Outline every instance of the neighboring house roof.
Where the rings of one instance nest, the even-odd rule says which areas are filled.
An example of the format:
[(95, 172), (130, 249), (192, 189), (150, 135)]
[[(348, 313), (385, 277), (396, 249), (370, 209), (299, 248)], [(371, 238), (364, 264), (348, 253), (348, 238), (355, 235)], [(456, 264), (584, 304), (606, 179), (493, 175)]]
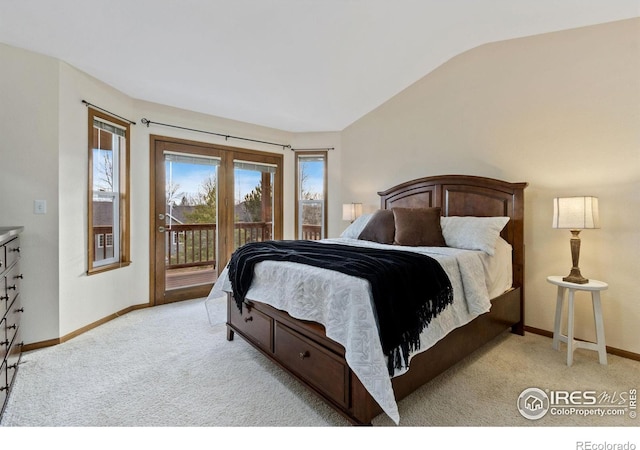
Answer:
[(238, 222), (251, 222), (253, 221), (250, 214), (248, 212), (244, 202), (242, 202), (237, 204), (234, 206), (234, 210), (235, 218), (236, 216)]
[(113, 206), (111, 202), (99, 201), (93, 201), (93, 227), (107, 227), (113, 225)]
[[(93, 224), (95, 227), (108, 226), (112, 226), (113, 222), (113, 217), (112, 204), (109, 202), (93, 202)], [(189, 223), (188, 215), (194, 211), (195, 206), (191, 205), (173, 205), (169, 211), (168, 207), (166, 214), (167, 220), (166, 224), (182, 224)], [(251, 216), (247, 211), (244, 202), (234, 205), (234, 210), (235, 216), (239, 222), (252, 222)]]
[(195, 206), (189, 205), (175, 205), (171, 207), (167, 207), (167, 223), (173, 223), (180, 224), (189, 223), (189, 220), (185, 217), (190, 214), (195, 210)]
[[(175, 223), (179, 224), (190, 223), (186, 216), (193, 212), (196, 206), (188, 205), (176, 205), (171, 207), (170, 212), (167, 210), (167, 224), (171, 219)], [(238, 222), (252, 222), (251, 216), (248, 212), (244, 202), (234, 205), (234, 214)]]

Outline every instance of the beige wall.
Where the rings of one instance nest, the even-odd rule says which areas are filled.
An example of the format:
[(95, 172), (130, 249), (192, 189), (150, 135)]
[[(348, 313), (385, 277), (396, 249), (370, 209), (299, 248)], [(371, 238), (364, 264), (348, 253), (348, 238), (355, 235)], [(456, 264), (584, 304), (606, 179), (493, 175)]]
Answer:
[[(526, 325), (552, 331), (556, 290), (546, 282), (546, 275), (567, 275), (571, 265), (568, 231), (551, 229), (552, 201), (554, 196), (589, 195), (599, 196), (602, 229), (583, 231), (580, 265), (584, 276), (609, 282), (611, 288), (602, 295), (607, 345), (640, 354), (640, 339), (636, 329), (640, 319), (640, 286), (637, 282), (637, 258), (640, 253), (640, 40), (640, 20), (637, 19), (489, 44), (459, 55), (342, 131), (343, 197), (358, 199), (374, 209), (379, 203), (375, 192), (406, 180), (434, 174), (470, 174), (530, 183), (525, 193), (526, 291)], [(577, 337), (593, 339), (593, 321), (588, 297), (579, 296)]]
[[(133, 265), (124, 268), (90, 276), (86, 276), (88, 231), (87, 222), (88, 188), (88, 123), (87, 106), (81, 102), (85, 100), (127, 118), (133, 117), (133, 100), (109, 86), (60, 61), (59, 116), (59, 178), (58, 182), (59, 200), (59, 275), (60, 337), (135, 304), (147, 302), (146, 291), (147, 287), (137, 274), (138, 266), (142, 266), (140, 254), (132, 252)], [(138, 158), (131, 156), (132, 174), (138, 170)], [(29, 329), (28, 342), (39, 341), (32, 333), (36, 330)], [(132, 224), (137, 215), (134, 208), (132, 212)]]
[[(23, 337), (38, 335), (47, 338), (57, 337), (59, 325), (59, 313), (58, 296), (59, 286), (58, 249), (58, 163), (59, 157), (58, 134), (58, 116), (59, 64), (57, 60), (37, 55), (0, 44), (0, 225), (21, 225), (25, 227), (21, 237), (21, 269), (24, 275), (20, 294), (26, 312), (20, 325), (24, 329), (38, 330), (34, 333), (24, 332)], [(33, 215), (33, 203), (35, 199), (46, 200), (48, 213), (44, 215)], [(43, 322), (37, 318), (47, 318)]]

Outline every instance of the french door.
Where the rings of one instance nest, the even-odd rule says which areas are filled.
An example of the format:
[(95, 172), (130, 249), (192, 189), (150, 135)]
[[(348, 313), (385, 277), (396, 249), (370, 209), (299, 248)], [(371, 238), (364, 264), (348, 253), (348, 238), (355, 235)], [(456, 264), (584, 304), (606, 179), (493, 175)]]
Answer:
[(282, 155), (266, 153), (156, 136), (151, 136), (152, 166), (151, 171), (150, 246), (150, 285), (152, 304), (160, 304), (206, 296), (235, 249), (248, 242), (282, 238)]

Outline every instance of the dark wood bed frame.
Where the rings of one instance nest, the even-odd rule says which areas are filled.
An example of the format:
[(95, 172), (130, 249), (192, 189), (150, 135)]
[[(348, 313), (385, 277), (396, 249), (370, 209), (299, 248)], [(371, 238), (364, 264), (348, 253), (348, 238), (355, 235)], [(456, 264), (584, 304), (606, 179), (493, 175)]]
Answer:
[[(404, 207), (442, 207), (442, 216), (507, 216), (511, 218), (502, 233), (502, 237), (513, 246), (513, 288), (493, 299), (491, 310), (462, 327), (455, 329), (432, 347), (412, 358), (410, 371), (393, 379), (392, 384), (397, 402), (405, 397), (508, 329), (517, 334), (524, 335), (524, 239), (523, 232), (525, 183), (514, 183), (482, 177), (459, 175), (448, 175), (423, 178), (407, 182), (378, 193), (381, 198), (381, 208)], [(248, 301), (240, 314), (230, 293), (228, 300), (227, 339), (232, 340), (235, 332), (317, 394), (353, 424), (369, 424), (382, 410), (350, 369), (344, 358), (344, 348), (326, 336), (320, 324), (294, 319), (285, 312), (259, 302)]]

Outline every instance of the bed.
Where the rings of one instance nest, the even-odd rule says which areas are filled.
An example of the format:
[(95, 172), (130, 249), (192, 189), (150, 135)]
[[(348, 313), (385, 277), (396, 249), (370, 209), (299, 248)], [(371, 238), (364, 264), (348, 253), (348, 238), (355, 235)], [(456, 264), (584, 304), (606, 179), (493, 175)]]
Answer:
[[(452, 239), (452, 223), (505, 219), (494, 232), (499, 233), (495, 254), (475, 247), (462, 248), (413, 246), (407, 247), (346, 236), (325, 240), (327, 244), (360, 246), (364, 248), (398, 249), (427, 254), (438, 261), (450, 276), (455, 294), (453, 303), (431, 322), (420, 338), (420, 350), (411, 353), (408, 367), (398, 368), (391, 376), (375, 330), (377, 317), (371, 305), (371, 290), (366, 280), (294, 262), (266, 261), (256, 265), (254, 283), (239, 308), (234, 298), (226, 267), (209, 295), (209, 299), (227, 295), (227, 339), (232, 340), (237, 334), (305, 385), (353, 424), (366, 425), (383, 412), (400, 424), (397, 402), (505, 331), (522, 335), (524, 331), (524, 246), (523, 238), (524, 193), (527, 183), (513, 183), (490, 178), (462, 175), (431, 176), (410, 181), (380, 192), (380, 211), (437, 210), (446, 236)], [(487, 280), (487, 268), (499, 255), (510, 260), (496, 265), (509, 276), (491, 276), (502, 280), (493, 287)], [(479, 283), (474, 276), (481, 269), (486, 277)], [(342, 306), (338, 308), (326, 306), (335, 303)]]

